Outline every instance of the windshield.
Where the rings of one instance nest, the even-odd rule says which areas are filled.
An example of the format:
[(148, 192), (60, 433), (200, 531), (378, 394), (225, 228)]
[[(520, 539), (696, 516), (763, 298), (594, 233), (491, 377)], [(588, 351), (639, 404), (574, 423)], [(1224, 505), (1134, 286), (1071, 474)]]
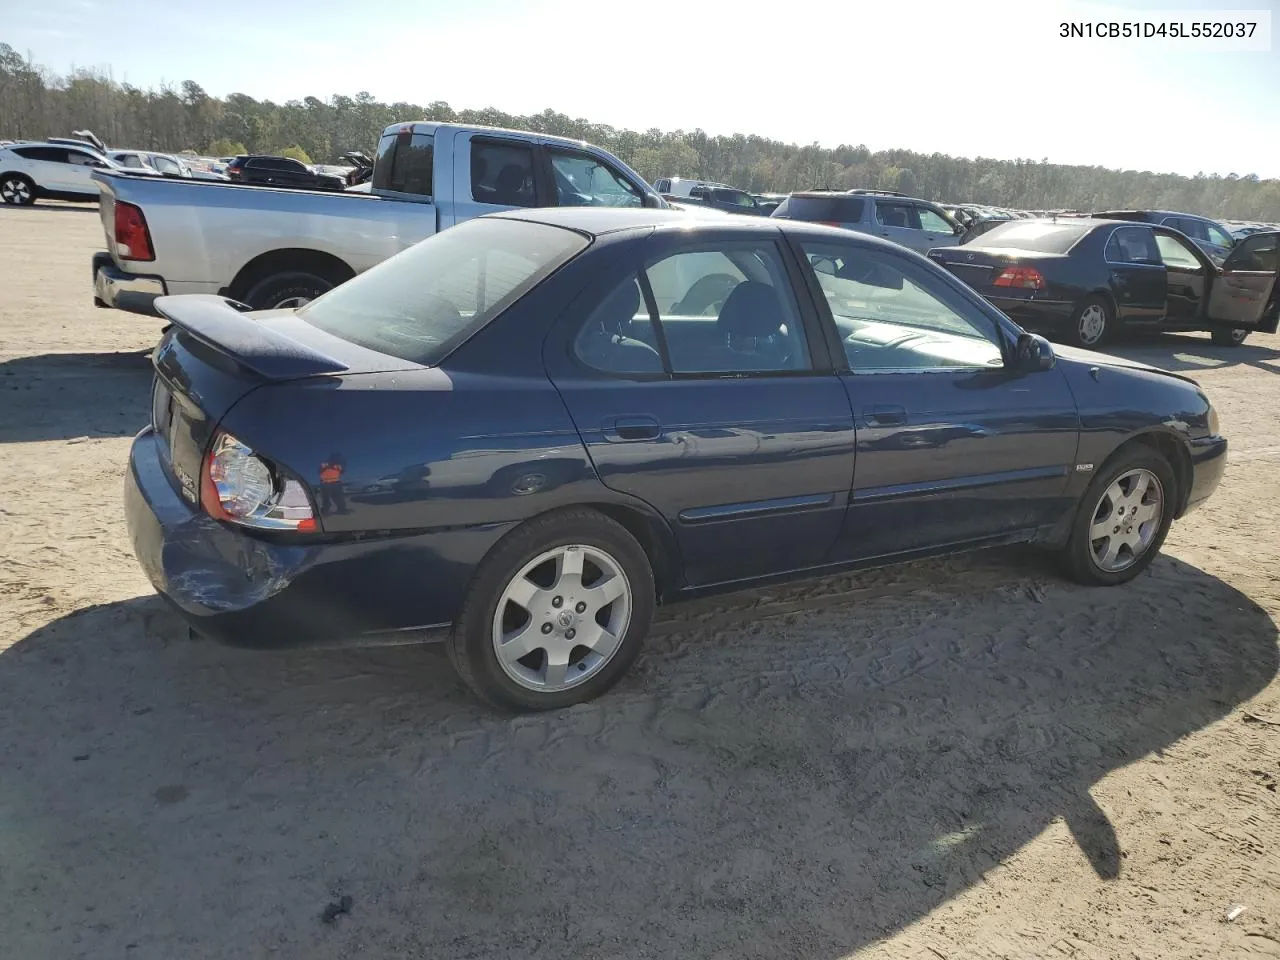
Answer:
[(525, 221), (479, 218), (448, 229), (411, 247), (300, 308), (298, 315), (315, 327), (356, 344), (415, 363), (432, 365), (587, 246), (589, 240), (569, 230)]
[(995, 227), (968, 245), (974, 248), (1008, 248), (1045, 253), (1065, 254), (1083, 237), (1096, 227), (1097, 223), (1059, 223), (1039, 221), (1012, 220)]

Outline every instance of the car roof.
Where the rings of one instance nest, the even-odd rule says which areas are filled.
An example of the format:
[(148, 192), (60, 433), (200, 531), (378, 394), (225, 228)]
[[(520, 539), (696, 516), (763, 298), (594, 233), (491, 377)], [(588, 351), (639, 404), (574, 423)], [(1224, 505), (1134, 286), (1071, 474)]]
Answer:
[(631, 230), (676, 229), (695, 231), (700, 234), (728, 234), (740, 236), (745, 233), (777, 238), (780, 233), (795, 238), (832, 239), (902, 252), (905, 248), (888, 240), (831, 226), (804, 221), (731, 214), (705, 214), (695, 211), (625, 208), (550, 207), (517, 209), (491, 214), (490, 218), (513, 219), (570, 229), (594, 237)]

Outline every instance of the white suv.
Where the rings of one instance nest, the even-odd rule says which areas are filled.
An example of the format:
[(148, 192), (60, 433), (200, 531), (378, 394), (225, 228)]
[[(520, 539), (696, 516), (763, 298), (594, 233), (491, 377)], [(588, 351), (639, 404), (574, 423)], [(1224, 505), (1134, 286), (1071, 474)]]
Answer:
[(86, 202), (98, 200), (99, 190), (90, 176), (95, 169), (112, 169), (116, 167), (109, 159), (88, 149), (53, 143), (20, 143), (0, 148), (0, 200), (9, 205), (30, 205), (40, 198)]

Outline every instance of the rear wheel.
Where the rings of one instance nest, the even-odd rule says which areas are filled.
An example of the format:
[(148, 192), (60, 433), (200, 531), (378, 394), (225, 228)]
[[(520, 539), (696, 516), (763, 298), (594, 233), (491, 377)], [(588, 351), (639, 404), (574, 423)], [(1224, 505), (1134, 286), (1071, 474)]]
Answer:
[(1133, 579), (1151, 563), (1163, 543), (1174, 514), (1176, 498), (1176, 481), (1171, 467), (1162, 455), (1144, 446), (1135, 445), (1108, 465), (1091, 484), (1082, 500), (1071, 534), (1062, 554), (1068, 575), (1078, 582), (1090, 585), (1115, 585)]
[(516, 710), (555, 709), (590, 700), (607, 691), (624, 674), (637, 655), (652, 618), (655, 592), (651, 566), (641, 546), (622, 525), (590, 509), (568, 509), (529, 521), (505, 538), (478, 567), (447, 649), (460, 677), (478, 696), (492, 704)]
[(256, 310), (285, 309), (297, 309), (331, 289), (336, 284), (318, 275), (300, 271), (291, 271), (270, 276), (258, 282), (246, 294), (244, 302)]
[(1114, 331), (1114, 312), (1109, 302), (1101, 297), (1093, 296), (1084, 300), (1077, 308), (1072, 318), (1069, 339), (1073, 345), (1092, 349), (1102, 345)]
[(6, 205), (29, 206), (35, 203), (35, 188), (33, 183), (25, 176), (18, 174), (6, 174), (0, 181), (0, 198)]
[(1211, 331), (1212, 342), (1216, 345), (1227, 346), (1237, 346), (1242, 345), (1250, 332), (1248, 329), (1240, 328), (1233, 329), (1217, 328)]

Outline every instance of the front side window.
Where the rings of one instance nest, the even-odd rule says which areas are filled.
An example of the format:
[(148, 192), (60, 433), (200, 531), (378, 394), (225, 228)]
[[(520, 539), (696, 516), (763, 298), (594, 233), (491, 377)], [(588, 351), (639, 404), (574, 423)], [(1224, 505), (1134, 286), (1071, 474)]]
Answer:
[(1226, 231), (1214, 224), (1206, 222), (1204, 225), (1207, 235), (1208, 241), (1220, 247), (1229, 248), (1234, 245), (1234, 241)]
[(911, 229), (921, 229), (920, 218), (916, 206), (912, 204), (877, 201), (876, 206), (877, 221), (884, 226)]
[(505, 206), (532, 207), (536, 205), (534, 181), (533, 151), (530, 146), (512, 141), (483, 140), (475, 139), (471, 143), (472, 198), (477, 202)]
[(928, 208), (918, 207), (918, 212), (921, 229), (931, 232), (940, 233), (950, 233), (954, 232), (953, 226), (939, 214)]
[(719, 202), (725, 203), (744, 208), (754, 208), (756, 204), (753, 198), (749, 195), (742, 191), (726, 189), (717, 189), (712, 192), (713, 199)]
[(1274, 232), (1263, 235), (1247, 237), (1238, 244), (1227, 262), (1228, 268), (1234, 271), (1266, 271), (1273, 272), (1280, 271), (1280, 252), (1278, 252), (1277, 236)]
[(618, 172), (602, 161), (587, 154), (571, 152), (551, 151), (550, 156), (559, 206), (643, 207), (643, 195)]
[(372, 188), (380, 190), (432, 197), (433, 187), (434, 142), (432, 134), (404, 131), (383, 136), (380, 142), (374, 166)]
[(588, 245), (588, 241), (575, 232), (541, 224), (501, 219), (473, 219), (441, 232), (409, 248), (339, 286), (299, 309), (298, 316), (321, 330), (376, 351), (419, 364), (436, 364), (473, 331), (482, 327)]
[(1202, 270), (1202, 265), (1199, 260), (1184, 242), (1173, 236), (1162, 234), (1155, 234), (1155, 241), (1162, 260), (1166, 267), (1195, 270)]
[(908, 371), (1002, 366), (1001, 338), (993, 321), (927, 269), (877, 250), (851, 245), (805, 242), (801, 247), (825, 296), (842, 340), (851, 371), (858, 372)]

